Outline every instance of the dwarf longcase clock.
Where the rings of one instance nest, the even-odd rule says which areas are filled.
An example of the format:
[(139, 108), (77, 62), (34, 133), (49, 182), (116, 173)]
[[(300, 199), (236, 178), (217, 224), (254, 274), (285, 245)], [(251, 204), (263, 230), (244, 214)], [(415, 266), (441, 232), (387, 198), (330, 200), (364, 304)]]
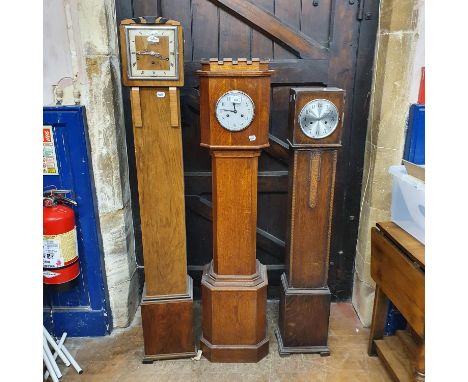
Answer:
[(184, 190), (179, 89), (184, 84), (182, 27), (179, 22), (156, 17), (142, 17), (121, 21), (120, 30), (123, 84), (131, 87), (131, 102), (137, 173), (144, 261), (145, 285), (141, 307), (145, 354), (143, 362), (151, 362), (158, 359), (189, 357), (195, 355), (195, 343), (193, 333), (193, 298), (192, 279), (187, 275)]
[(288, 142), (290, 147), (289, 194), (289, 216), (286, 249), (286, 271), (281, 277), (279, 325), (276, 331), (280, 354), (299, 353), (314, 353), (329, 354), (329, 349), (327, 344), (330, 306), (330, 291), (327, 285), (331, 225), (337, 153), (341, 145), (341, 138), (343, 125), (344, 91), (336, 88), (312, 87), (314, 88), (291, 88), (289, 108), (289, 137)]
[(268, 354), (269, 342), (266, 327), (266, 304), (267, 280), (266, 267), (256, 260), (257, 185), (258, 163), (261, 148), (268, 146), (270, 79), (272, 71), (268, 69), (268, 63), (255, 59), (223, 60), (211, 59), (202, 63), (202, 68), (197, 72), (200, 82), (200, 112), (201, 146), (209, 148), (212, 159), (213, 215), (213, 261), (205, 266), (202, 278), (202, 303), (203, 309), (201, 347), (205, 356), (213, 362), (256, 362)]

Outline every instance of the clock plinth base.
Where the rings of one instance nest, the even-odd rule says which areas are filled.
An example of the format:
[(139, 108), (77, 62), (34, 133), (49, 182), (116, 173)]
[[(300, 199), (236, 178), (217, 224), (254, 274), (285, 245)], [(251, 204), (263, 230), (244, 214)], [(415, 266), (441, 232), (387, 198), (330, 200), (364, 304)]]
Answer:
[(257, 270), (255, 274), (246, 276), (235, 275), (231, 276), (216, 275), (213, 271), (212, 263), (205, 266), (202, 278), (202, 293), (203, 331), (200, 344), (204, 356), (212, 362), (257, 362), (267, 355), (269, 350), (269, 341), (267, 331), (266, 313), (267, 283), (266, 267), (257, 261)]
[(269, 339), (265, 337), (262, 341), (254, 345), (213, 345), (201, 335), (200, 346), (203, 352), (203, 354), (210, 362), (231, 363), (256, 363), (269, 354)]
[(302, 353), (319, 353), (322, 355), (329, 355), (330, 353), (328, 346), (328, 333), (331, 295), (328, 287), (320, 288), (293, 288), (288, 285), (286, 274), (281, 275), (282, 287), (280, 294), (279, 317), (279, 325), (275, 332), (278, 342), (279, 354)]
[(163, 296), (157, 297), (148, 297), (145, 293), (141, 304), (141, 308), (145, 356), (144, 354), (143, 363), (151, 363), (156, 360), (194, 357), (196, 354), (196, 349), (193, 331), (193, 302), (192, 279), (188, 276), (188, 293), (185, 295)]

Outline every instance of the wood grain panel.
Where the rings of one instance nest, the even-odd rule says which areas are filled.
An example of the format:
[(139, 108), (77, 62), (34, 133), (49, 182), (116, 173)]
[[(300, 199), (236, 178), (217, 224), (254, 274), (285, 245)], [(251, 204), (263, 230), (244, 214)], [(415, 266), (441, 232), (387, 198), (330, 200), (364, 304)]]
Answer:
[[(140, 88), (140, 96), (142, 108), (143, 128), (134, 128), (134, 136), (137, 166), (138, 185), (146, 282), (146, 291), (148, 296), (186, 293), (186, 272), (185, 210), (182, 159), (181, 129), (171, 127), (171, 121), (168, 88)], [(156, 97), (156, 91), (166, 92), (166, 97)], [(177, 88), (177, 98), (180, 92)]]
[(213, 4), (206, 0), (192, 0), (192, 27), (193, 53), (192, 58), (194, 61), (198, 61), (204, 58), (218, 57), (219, 37), (219, 9)]
[[(295, 150), (290, 162), (294, 165), (291, 176), (290, 206), (292, 214), (290, 228), (289, 243), (287, 248), (286, 263), (289, 284), (294, 288), (318, 288), (326, 286), (327, 278), (331, 214), (334, 180), (334, 168), (336, 164), (336, 151), (318, 150), (307, 151)], [(314, 201), (319, 208), (311, 205), (311, 189), (314, 185), (310, 178), (301, 176), (301, 174), (310, 174), (313, 170), (312, 166), (318, 156), (321, 164), (320, 187), (314, 187)]]
[[(365, 85), (355, 82), (355, 75), (357, 42), (360, 28), (369, 28), (368, 22), (360, 24), (356, 19), (358, 0), (353, 6), (347, 1), (334, 1), (332, 29), (330, 34), (333, 38), (330, 48), (330, 59), (328, 69), (328, 84), (346, 90), (346, 103), (344, 113), (344, 129), (342, 137), (343, 148), (338, 155), (334, 207), (332, 229), (332, 242), (330, 258), (330, 271), (329, 284), (334, 286), (334, 292), (341, 296), (341, 291), (352, 290), (354, 262), (359, 222), (360, 198), (365, 141), (365, 136), (358, 136), (357, 132), (367, 129), (367, 118), (368, 112), (360, 112), (359, 118), (355, 113), (355, 107), (361, 108), (365, 102), (365, 97), (360, 99), (359, 105), (353, 105), (356, 86), (366, 88), (366, 94), (370, 94), (370, 77)], [(378, 5), (379, 1), (365, 1), (366, 5)], [(373, 61), (369, 61), (365, 63), (371, 71)], [(354, 123), (350, 122), (353, 115), (359, 122)], [(360, 165), (354, 166), (358, 160)], [(377, 12), (374, 17), (378, 19)], [(369, 42), (373, 46), (374, 42)]]
[(289, 106), (289, 102), (290, 86), (278, 86), (273, 88), (272, 89), (272, 108), (271, 117), (272, 125), (270, 131), (271, 134), (284, 142), (286, 142), (288, 135), (288, 124)]
[[(279, 19), (285, 24), (293, 29), (298, 31), (300, 30), (301, 14), (301, 0), (275, 0), (274, 15)], [(274, 59), (294, 59), (298, 57), (289, 50), (285, 49), (281, 43), (274, 42)]]
[[(148, 41), (147, 36), (135, 36), (135, 48), (137, 52), (142, 51), (148, 50), (152, 50), (158, 53), (163, 57), (169, 57), (169, 36), (163, 36), (159, 37), (159, 43), (153, 47)], [(163, 60), (156, 60), (151, 56), (147, 55), (143, 56), (137, 56), (136, 66), (137, 70), (169, 70), (170, 66), (169, 61)]]
[(328, 288), (320, 289), (310, 290), (302, 294), (296, 293), (288, 294), (287, 291), (281, 294), (279, 310), (279, 328), (282, 337), (283, 345), (287, 347), (298, 347), (327, 346), (330, 308), (330, 292)]
[(425, 280), (424, 273), (419, 269), (414, 267), (411, 261), (404, 255), (387, 239), (376, 228), (372, 228), (371, 233), (372, 252), (371, 263), (371, 276), (406, 319), (408, 323), (420, 337), (424, 337), (425, 329), (424, 323), (425, 311)]
[(232, 58), (235, 60), (239, 58), (251, 58), (250, 48), (251, 28), (247, 25), (226, 12), (220, 9), (219, 36), (220, 34), (219, 51), (218, 58)]
[(249, 275), (255, 273), (256, 261), (255, 255), (256, 247), (257, 197), (257, 181), (258, 151), (237, 151), (212, 151), (213, 161), (213, 209), (214, 269), (216, 273), (223, 275)]
[(143, 328), (145, 355), (147, 359), (164, 357), (164, 354), (170, 354), (173, 356), (179, 354), (181, 358), (193, 354), (195, 350), (193, 328), (194, 324), (193, 317), (193, 300), (187, 299), (185, 300), (169, 302), (155, 302), (143, 301), (141, 305), (142, 324)]
[(184, 60), (189, 62), (192, 58), (192, 38), (191, 9), (192, 0), (161, 0), (161, 8), (163, 16), (166, 18), (179, 21), (183, 27), (184, 37)]
[(320, 0), (318, 6), (313, 6), (313, 1), (308, 0), (300, 2), (302, 3), (300, 18), (301, 32), (325, 46), (329, 46), (330, 38), (331, 17), (333, 10), (333, 0)]
[(161, 9), (160, 0), (154, 0), (150, 1), (146, 0), (133, 0), (133, 3), (134, 17), (147, 16), (161, 16)]
[(141, 103), (139, 89), (138, 87), (133, 87), (131, 90), (131, 95), (132, 115), (132, 119), (134, 127), (138, 128), (142, 127), (142, 120)]
[[(273, 57), (273, 41), (262, 33), (252, 28), (251, 49), (251, 57), (257, 57), (261, 59), (268, 59)], [(273, 14), (274, 12), (274, 0), (253, 0), (252, 2), (258, 7)]]
[[(292, 28), (286, 24), (279, 18), (253, 4), (252, 2), (243, 0), (208, 0), (226, 10), (249, 25), (272, 39), (276, 42), (281, 44), (300, 58), (326, 58), (328, 54), (328, 49), (302, 33), (298, 29)], [(284, 1), (285, 14), (290, 12), (286, 10), (289, 3), (285, 0), (281, 0)], [(292, 0), (295, 2), (294, 6), (300, 6), (299, 0)], [(275, 1), (275, 13), (277, 6), (278, 0)]]
[(424, 269), (425, 267), (425, 246), (393, 222), (380, 222), (382, 223), (377, 223), (377, 227), (382, 230), (385, 234), (392, 242), (394, 244), (408, 256), (415, 261)]

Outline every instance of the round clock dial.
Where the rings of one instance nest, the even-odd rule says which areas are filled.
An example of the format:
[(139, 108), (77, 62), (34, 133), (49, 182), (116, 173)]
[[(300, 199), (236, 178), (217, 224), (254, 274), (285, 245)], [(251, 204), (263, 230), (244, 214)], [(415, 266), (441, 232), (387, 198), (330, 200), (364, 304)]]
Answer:
[(324, 99), (315, 99), (315, 100), (308, 102), (302, 109), (299, 115), (298, 120), (301, 129), (304, 134), (310, 138), (317, 139), (325, 138), (333, 133), (338, 125), (339, 115), (337, 108), (332, 102)]
[(251, 123), (254, 117), (255, 106), (251, 98), (244, 92), (237, 90), (232, 90), (222, 95), (218, 100), (216, 106), (216, 117), (221, 126), (229, 131), (234, 132), (241, 131), (247, 128)]

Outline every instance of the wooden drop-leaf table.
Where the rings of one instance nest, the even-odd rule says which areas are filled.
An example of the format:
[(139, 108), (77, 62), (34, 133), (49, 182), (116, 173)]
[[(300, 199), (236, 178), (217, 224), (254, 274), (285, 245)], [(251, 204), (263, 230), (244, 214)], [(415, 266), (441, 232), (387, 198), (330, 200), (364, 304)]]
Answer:
[[(371, 229), (371, 275), (376, 283), (375, 297), (368, 349), (368, 355), (378, 355), (395, 381), (424, 381), (425, 377), (425, 251), (424, 245), (394, 223), (390, 222), (381, 222)], [(396, 335), (384, 337), (384, 330), (388, 309), (389, 300), (395, 305), (405, 318), (408, 324), (408, 330), (402, 331), (397, 331)]]

